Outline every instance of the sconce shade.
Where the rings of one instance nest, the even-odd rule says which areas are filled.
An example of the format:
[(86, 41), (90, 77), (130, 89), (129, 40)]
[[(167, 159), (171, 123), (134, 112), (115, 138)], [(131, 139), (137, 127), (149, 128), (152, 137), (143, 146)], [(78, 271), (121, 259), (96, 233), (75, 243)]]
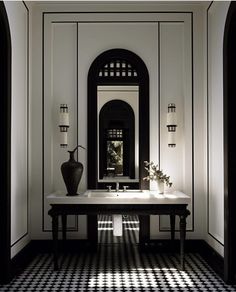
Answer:
[(176, 112), (168, 112), (167, 115), (167, 125), (177, 126), (177, 121)]
[(67, 104), (61, 104), (60, 107), (59, 121), (60, 133), (60, 146), (63, 147), (67, 147), (68, 143), (68, 138), (67, 134), (69, 126), (69, 117), (68, 108)]
[(168, 103), (167, 121), (168, 135), (168, 147), (175, 147), (176, 145), (176, 139), (175, 135), (177, 124), (176, 107), (174, 103), (170, 103), (169, 105)]
[(61, 104), (60, 107), (59, 125), (59, 127), (69, 127), (69, 117), (68, 108), (67, 104)]
[(176, 141), (175, 132), (168, 132), (168, 147), (175, 147), (176, 145)]
[(60, 132), (60, 145), (62, 148), (67, 147), (68, 143), (68, 140), (67, 131), (63, 132)]

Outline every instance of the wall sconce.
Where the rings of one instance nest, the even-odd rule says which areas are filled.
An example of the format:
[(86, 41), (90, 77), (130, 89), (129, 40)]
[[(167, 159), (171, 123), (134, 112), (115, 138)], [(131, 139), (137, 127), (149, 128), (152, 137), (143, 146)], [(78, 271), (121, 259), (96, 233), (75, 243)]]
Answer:
[(177, 122), (176, 111), (176, 107), (174, 103), (170, 103), (169, 105), (168, 103), (167, 123), (168, 133), (168, 147), (175, 147), (176, 145), (176, 132)]
[(68, 146), (68, 139), (67, 135), (69, 126), (69, 117), (68, 108), (67, 104), (61, 104), (60, 107), (59, 121), (60, 135), (60, 146), (63, 147), (63, 148)]

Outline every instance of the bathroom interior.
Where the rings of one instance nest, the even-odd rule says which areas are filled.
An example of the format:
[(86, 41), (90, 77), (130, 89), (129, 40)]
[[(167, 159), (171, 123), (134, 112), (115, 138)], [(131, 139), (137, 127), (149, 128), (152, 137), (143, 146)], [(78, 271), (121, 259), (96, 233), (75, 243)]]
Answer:
[[(0, 229), (1, 255), (1, 282), (8, 283), (23, 264), (32, 254), (52, 251), (52, 220), (48, 213), (51, 207), (49, 196), (55, 193), (66, 197), (67, 191), (60, 166), (69, 159), (69, 152), (79, 145), (74, 158), (84, 166), (77, 192), (79, 197), (92, 190), (104, 200), (115, 193), (120, 204), (124, 204), (122, 194), (130, 195), (131, 204), (139, 199), (139, 193), (145, 197), (145, 190), (156, 191), (156, 182), (143, 179), (147, 176), (145, 161), (153, 162), (171, 178), (171, 187), (165, 185), (164, 193), (159, 196), (181, 192), (189, 197), (187, 208), (191, 214), (187, 217), (185, 248), (187, 252), (198, 252), (226, 283), (235, 285), (236, 273), (235, 263), (230, 260), (235, 254), (235, 236), (230, 222), (234, 217), (228, 218), (228, 193), (225, 149), (225, 104), (223, 52), (227, 19), (236, 9), (230, 1), (2, 1), (0, 17), (8, 20), (11, 43), (11, 77), (10, 132), (11, 142), (7, 144), (10, 155), (10, 187), (1, 200), (7, 211), (2, 212), (1, 219), (8, 224)], [(71, 244), (86, 245), (89, 231), (97, 225), (98, 245), (119, 246), (128, 242), (138, 246), (140, 222), (142, 218), (150, 232), (146, 247), (161, 253), (169, 249), (171, 240), (169, 215), (149, 215), (144, 218), (137, 215), (103, 214), (89, 220), (87, 214), (67, 216), (67, 247)], [(175, 219), (175, 245), (177, 255), (179, 251), (179, 220)], [(175, 114), (174, 132), (169, 122), (168, 115), (173, 107)], [(63, 128), (61, 124), (60, 114), (66, 108), (68, 117)], [(67, 196), (64, 201), (75, 200), (75, 196)], [(94, 195), (90, 199), (94, 201), (98, 198)], [(141, 291), (160, 291), (156, 290), (136, 290)]]

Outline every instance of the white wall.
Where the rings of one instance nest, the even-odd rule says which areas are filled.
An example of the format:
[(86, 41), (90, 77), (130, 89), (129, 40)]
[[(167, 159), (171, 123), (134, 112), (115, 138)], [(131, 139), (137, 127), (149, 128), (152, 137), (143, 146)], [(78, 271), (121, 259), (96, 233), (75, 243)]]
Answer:
[(29, 218), (28, 205), (28, 53), (28, 10), (22, 1), (18, 2), (5, 2), (6, 9), (9, 21), (12, 46), (12, 125), (11, 129), (12, 133), (11, 140), (11, 219), (11, 255), (12, 257), (20, 251), (29, 240), (29, 233), (28, 222)]
[(212, 3), (208, 11), (208, 92), (208, 171), (208, 181), (209, 179), (208, 197), (207, 224), (207, 242), (223, 256), (224, 251), (224, 178), (223, 145), (223, 42), (225, 22), (230, 2), (226, 1)]
[[(193, 9), (194, 13), (159, 13), (153, 14), (137, 13), (114, 14), (104, 13), (92, 14), (88, 13), (66, 14), (66, 10), (81, 11), (82, 7), (86, 11), (97, 10), (90, 7), (86, 10), (83, 5), (79, 9), (72, 6), (50, 6), (35, 6), (33, 18), (33, 65), (33, 88), (31, 114), (32, 118), (32, 147), (37, 155), (32, 156), (31, 222), (32, 238), (50, 238), (51, 223), (47, 214), (49, 207), (45, 197), (51, 192), (64, 188), (59, 168), (60, 164), (67, 159), (66, 151), (60, 149), (57, 140), (58, 130), (56, 124), (59, 104), (68, 102), (72, 110), (70, 115), (74, 121), (71, 125), (71, 141), (68, 149), (73, 147), (76, 141), (86, 147), (87, 141), (87, 74), (92, 61), (101, 53), (106, 50), (119, 47), (133, 51), (143, 59), (149, 71), (150, 82), (150, 159), (159, 163), (159, 151), (161, 155), (161, 164), (165, 171), (170, 173), (176, 188), (183, 190), (192, 196), (191, 215), (188, 221), (188, 238), (203, 238), (206, 228), (204, 224), (206, 215), (204, 206), (206, 205), (205, 194), (206, 189), (205, 168), (206, 162), (205, 119), (203, 81), (204, 77), (203, 56), (203, 23), (204, 17), (203, 10), (198, 7)], [(177, 146), (171, 153), (172, 160), (167, 159), (171, 150), (167, 148), (165, 126), (167, 107), (168, 102), (176, 102), (179, 118), (178, 141)], [(71, 227), (75, 232), (71, 232), (69, 236), (73, 238), (79, 238), (86, 237), (86, 221), (83, 216), (79, 221), (78, 225), (71, 218)], [(158, 232), (158, 218), (152, 217), (151, 230), (153, 238), (168, 238), (169, 232)], [(79, 151), (79, 160), (84, 164), (85, 169), (79, 189), (82, 193), (86, 188), (86, 152)], [(159, 227), (164, 231), (169, 227), (164, 217)], [(182, 7), (177, 8), (161, 8), (165, 11), (174, 9), (180, 12), (187, 9)], [(75, 80), (75, 68), (70, 63), (77, 65), (78, 75)], [(196, 122), (198, 126), (196, 131), (191, 131)], [(45, 14), (43, 19), (42, 12), (63, 12)], [(158, 11), (152, 7), (141, 8)], [(44, 31), (42, 31), (42, 18), (44, 22)], [(135, 10), (142, 9), (135, 6)], [(44, 52), (40, 49), (44, 46)], [(159, 129), (159, 119), (161, 124)]]

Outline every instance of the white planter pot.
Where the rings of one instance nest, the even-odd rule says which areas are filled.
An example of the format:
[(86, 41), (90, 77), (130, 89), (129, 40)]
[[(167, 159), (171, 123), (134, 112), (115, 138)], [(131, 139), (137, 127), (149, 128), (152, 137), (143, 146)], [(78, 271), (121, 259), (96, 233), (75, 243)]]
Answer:
[(159, 180), (157, 182), (157, 191), (159, 194), (163, 194), (164, 192), (164, 182), (163, 182)]

